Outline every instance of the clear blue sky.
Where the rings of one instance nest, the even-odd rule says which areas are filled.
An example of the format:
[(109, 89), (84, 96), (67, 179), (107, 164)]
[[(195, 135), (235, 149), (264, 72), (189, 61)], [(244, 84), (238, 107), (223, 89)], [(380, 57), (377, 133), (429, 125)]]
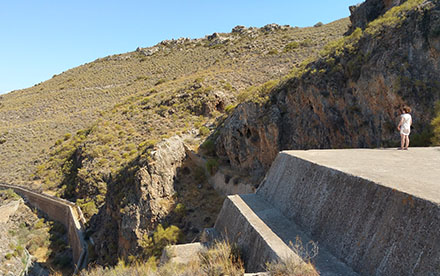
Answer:
[(259, 27), (270, 23), (287, 24), (294, 26), (310, 26), (320, 21), (326, 23), (349, 16), (348, 6), (363, 2), (362, 0), (341, 0), (335, 1), (313, 0), (305, 1), (293, 0), (271, 1), (249, 0), (237, 1), (225, 0), (170, 0), (166, 1), (98, 0), (74, 0), (70, 1), (58, 0), (0, 0), (0, 94), (9, 91), (28, 87), (50, 78), (55, 74), (107, 55), (123, 53), (135, 50), (138, 46), (145, 47), (151, 46), (165, 39), (184, 37), (196, 38), (217, 32), (228, 32), (236, 25), (254, 26)]

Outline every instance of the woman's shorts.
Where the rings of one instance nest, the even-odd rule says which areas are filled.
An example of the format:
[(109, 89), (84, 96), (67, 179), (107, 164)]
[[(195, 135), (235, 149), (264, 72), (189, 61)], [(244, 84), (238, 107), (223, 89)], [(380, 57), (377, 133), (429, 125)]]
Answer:
[(408, 136), (410, 133), (410, 128), (401, 128), (400, 133), (400, 134)]

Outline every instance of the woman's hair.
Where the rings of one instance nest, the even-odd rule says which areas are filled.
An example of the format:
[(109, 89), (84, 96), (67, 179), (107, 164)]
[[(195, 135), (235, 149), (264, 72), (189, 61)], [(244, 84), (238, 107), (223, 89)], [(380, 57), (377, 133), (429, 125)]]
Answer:
[(405, 105), (401, 107), (401, 110), (406, 113), (410, 113), (411, 112), (411, 108), (409, 106)]

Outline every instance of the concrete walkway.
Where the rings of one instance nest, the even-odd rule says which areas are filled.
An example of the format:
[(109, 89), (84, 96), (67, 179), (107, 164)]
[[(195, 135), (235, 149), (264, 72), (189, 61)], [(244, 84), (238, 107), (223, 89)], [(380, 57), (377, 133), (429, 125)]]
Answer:
[(429, 148), (411, 148), (408, 150), (386, 149), (346, 149), (326, 150), (284, 151), (286, 153), (319, 165), (331, 168), (345, 173), (363, 178), (384, 186), (392, 188), (435, 203), (440, 205), (440, 147), (433, 147)]

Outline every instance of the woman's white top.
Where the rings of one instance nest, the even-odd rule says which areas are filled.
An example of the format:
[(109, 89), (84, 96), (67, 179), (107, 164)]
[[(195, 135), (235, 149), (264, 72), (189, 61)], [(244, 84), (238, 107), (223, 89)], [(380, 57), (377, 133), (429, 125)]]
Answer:
[(410, 133), (411, 119), (411, 115), (407, 113), (401, 115), (401, 120), (402, 118), (403, 122), (401, 126), (400, 133), (404, 135), (409, 135)]

